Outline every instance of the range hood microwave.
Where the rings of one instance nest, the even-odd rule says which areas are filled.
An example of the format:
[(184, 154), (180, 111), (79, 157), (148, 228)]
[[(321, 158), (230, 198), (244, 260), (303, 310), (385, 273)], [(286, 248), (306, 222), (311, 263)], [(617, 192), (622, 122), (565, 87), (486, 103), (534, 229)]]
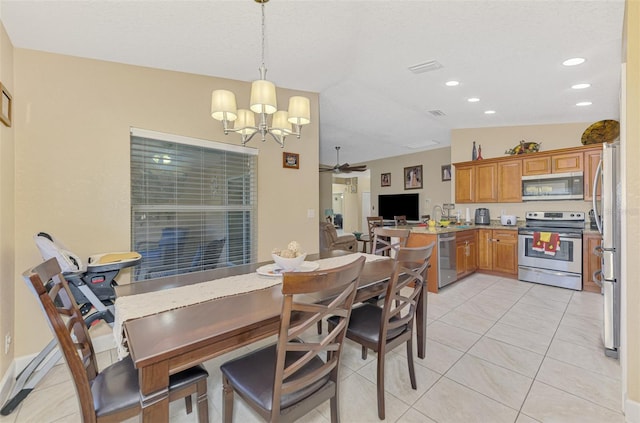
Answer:
[(570, 173), (562, 173), (527, 176), (522, 177), (522, 201), (557, 200), (571, 200), (575, 199), (584, 200), (584, 185), (583, 172), (572, 172)]

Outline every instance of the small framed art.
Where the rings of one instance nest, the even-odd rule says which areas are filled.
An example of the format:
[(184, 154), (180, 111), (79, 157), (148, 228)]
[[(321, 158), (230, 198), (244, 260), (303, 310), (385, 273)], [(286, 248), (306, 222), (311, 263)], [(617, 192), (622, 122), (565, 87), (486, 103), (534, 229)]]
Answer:
[(298, 169), (299, 169), (299, 161), (300, 159), (299, 154), (287, 152), (283, 152), (283, 168)]
[(12, 111), (12, 99), (11, 95), (5, 86), (0, 83), (1, 99), (0, 119), (7, 127), (11, 127)]
[(405, 167), (404, 170), (404, 190), (415, 189), (423, 189), (423, 183), (422, 172), (423, 166), (418, 164), (417, 166)]
[(387, 187), (391, 186), (391, 173), (382, 173), (381, 176), (381, 187)]
[(442, 181), (450, 181), (451, 179), (451, 165), (442, 165), (441, 168)]

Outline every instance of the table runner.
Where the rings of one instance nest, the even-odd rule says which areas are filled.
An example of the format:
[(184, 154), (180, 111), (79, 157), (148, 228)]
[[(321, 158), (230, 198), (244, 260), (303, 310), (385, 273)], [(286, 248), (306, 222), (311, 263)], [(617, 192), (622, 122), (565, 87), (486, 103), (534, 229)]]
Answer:
[[(185, 286), (141, 294), (131, 295), (117, 298), (115, 304), (115, 319), (113, 330), (118, 352), (119, 360), (129, 354), (123, 332), (123, 325), (125, 321), (150, 315), (220, 298), (269, 288), (282, 283), (282, 277), (264, 276), (254, 272), (247, 274), (232, 276)], [(388, 259), (388, 257), (362, 253), (355, 253), (349, 255), (318, 260), (320, 270), (337, 267), (350, 263), (363, 256), (370, 262), (382, 259)]]

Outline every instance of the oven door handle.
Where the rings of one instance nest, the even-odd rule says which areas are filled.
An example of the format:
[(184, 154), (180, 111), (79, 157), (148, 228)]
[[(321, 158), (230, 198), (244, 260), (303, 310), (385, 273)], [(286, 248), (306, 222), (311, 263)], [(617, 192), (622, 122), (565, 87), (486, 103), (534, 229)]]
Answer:
[[(558, 234), (560, 238), (571, 239), (580, 239), (582, 238), (582, 234), (578, 233), (565, 233), (559, 232)], [(534, 232), (538, 231), (520, 230), (518, 235), (533, 236)]]

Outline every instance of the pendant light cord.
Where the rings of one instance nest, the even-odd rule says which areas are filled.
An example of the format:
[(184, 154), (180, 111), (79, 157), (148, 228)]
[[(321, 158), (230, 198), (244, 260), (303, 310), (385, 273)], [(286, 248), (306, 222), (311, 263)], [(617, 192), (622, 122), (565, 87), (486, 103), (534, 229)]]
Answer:
[(261, 44), (261, 51), (262, 67), (265, 68), (265, 15), (265, 3), (262, 3), (261, 6), (262, 15), (261, 28), (262, 35)]

